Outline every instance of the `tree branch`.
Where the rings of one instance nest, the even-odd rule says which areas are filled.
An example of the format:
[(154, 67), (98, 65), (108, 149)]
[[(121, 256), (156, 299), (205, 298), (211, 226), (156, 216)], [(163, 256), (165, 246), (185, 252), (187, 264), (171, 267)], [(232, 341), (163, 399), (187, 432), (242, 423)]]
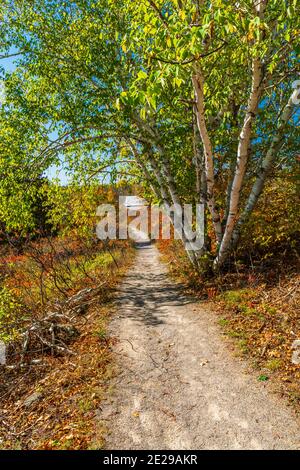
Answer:
[(169, 29), (168, 23), (167, 22), (161, 11), (157, 6), (153, 0), (148, 0), (149, 3), (152, 8), (156, 13), (162, 22), (165, 28), (168, 29)]
[(152, 56), (151, 59), (163, 62), (164, 63), (178, 65), (186, 65), (194, 62), (199, 60), (199, 59), (207, 57), (217, 52), (227, 45), (228, 44), (225, 40), (222, 45), (211, 51), (206, 53), (197, 55), (189, 59), (188, 59), (181, 61), (174, 60), (170, 59), (166, 59), (156, 56)]

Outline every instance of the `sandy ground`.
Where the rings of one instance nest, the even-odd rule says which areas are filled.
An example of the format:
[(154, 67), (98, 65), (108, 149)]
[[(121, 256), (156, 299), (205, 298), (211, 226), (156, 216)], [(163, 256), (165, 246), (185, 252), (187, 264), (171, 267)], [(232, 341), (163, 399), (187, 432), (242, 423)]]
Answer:
[(182, 287), (169, 279), (167, 269), (160, 261), (157, 249), (153, 246), (140, 244), (136, 261), (120, 288), (117, 304), (117, 310), (110, 327), (110, 333), (119, 339), (114, 349), (120, 373), (115, 380), (113, 393), (106, 401), (99, 415), (109, 429), (106, 444), (107, 449), (145, 450), (182, 449), (300, 449), (300, 427), (293, 413), (275, 396), (269, 392), (265, 383), (258, 381), (256, 375), (248, 371), (244, 362), (233, 356), (223, 339), (215, 315), (198, 302), (184, 294)]

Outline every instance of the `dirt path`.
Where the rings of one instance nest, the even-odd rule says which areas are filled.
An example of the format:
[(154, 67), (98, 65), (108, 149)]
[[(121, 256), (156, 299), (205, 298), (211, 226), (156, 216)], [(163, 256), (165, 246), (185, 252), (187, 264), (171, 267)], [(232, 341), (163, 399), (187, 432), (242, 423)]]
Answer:
[(110, 430), (106, 447), (112, 449), (300, 449), (300, 429), (291, 411), (274, 396), (268, 393), (265, 384), (258, 382), (256, 376), (248, 373), (242, 361), (233, 357), (223, 340), (214, 315), (183, 293), (182, 288), (169, 279), (166, 268), (159, 260), (157, 249), (152, 246), (141, 246), (134, 266), (128, 274), (120, 290), (116, 314), (111, 324), (111, 334), (120, 339), (115, 348), (117, 361), (121, 372), (115, 380), (115, 387), (111, 400), (103, 406), (102, 416)]

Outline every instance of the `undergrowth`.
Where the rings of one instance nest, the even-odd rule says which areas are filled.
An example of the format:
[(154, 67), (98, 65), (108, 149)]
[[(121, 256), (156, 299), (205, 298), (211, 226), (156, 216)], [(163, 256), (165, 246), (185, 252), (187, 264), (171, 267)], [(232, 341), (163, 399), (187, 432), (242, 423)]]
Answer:
[(168, 265), (171, 274), (185, 284), (187, 289), (214, 309), (219, 317), (218, 321), (225, 334), (234, 341), (237, 353), (249, 359), (257, 374), (258, 380), (269, 381), (295, 406), (296, 410), (300, 411), (300, 366), (292, 362), (294, 340), (300, 339), (300, 293), (299, 256), (297, 251), (298, 237), (292, 241), (284, 242), (267, 247), (265, 253), (262, 247), (232, 257), (230, 263), (223, 272), (215, 275), (205, 275), (198, 272), (189, 265), (182, 247), (178, 241), (162, 241), (158, 243), (162, 258)]
[[(133, 248), (126, 242), (114, 242), (107, 246), (97, 242), (86, 245), (72, 238), (51, 239), (51, 244), (44, 240), (38, 241), (26, 249), (22, 255), (16, 255), (13, 251), (7, 255), (7, 247), (1, 261), (2, 287), (0, 293), (0, 313), (1, 339), (7, 343), (7, 366), (0, 366), (0, 399), (1, 403), (0, 422), (0, 449), (78, 449), (101, 448), (103, 444), (103, 430), (97, 419), (97, 411), (109, 385), (109, 380), (114, 373), (114, 367), (110, 355), (110, 347), (113, 340), (106, 337), (106, 325), (111, 311), (115, 288), (133, 259)], [(41, 344), (36, 344), (36, 348), (28, 350), (20, 362), (18, 340), (23, 331), (40, 318), (45, 310), (50, 309), (59, 301), (65, 301), (82, 289), (102, 287), (94, 301), (79, 312), (76, 318), (76, 335), (69, 340), (68, 347), (72, 350), (72, 355), (59, 354)]]

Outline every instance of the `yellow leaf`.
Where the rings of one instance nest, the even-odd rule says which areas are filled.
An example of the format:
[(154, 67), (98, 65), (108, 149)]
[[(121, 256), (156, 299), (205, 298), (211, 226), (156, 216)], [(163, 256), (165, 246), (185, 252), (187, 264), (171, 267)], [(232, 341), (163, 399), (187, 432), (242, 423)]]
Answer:
[(186, 16), (186, 14), (184, 10), (181, 10), (179, 14), (180, 19), (185, 20)]

